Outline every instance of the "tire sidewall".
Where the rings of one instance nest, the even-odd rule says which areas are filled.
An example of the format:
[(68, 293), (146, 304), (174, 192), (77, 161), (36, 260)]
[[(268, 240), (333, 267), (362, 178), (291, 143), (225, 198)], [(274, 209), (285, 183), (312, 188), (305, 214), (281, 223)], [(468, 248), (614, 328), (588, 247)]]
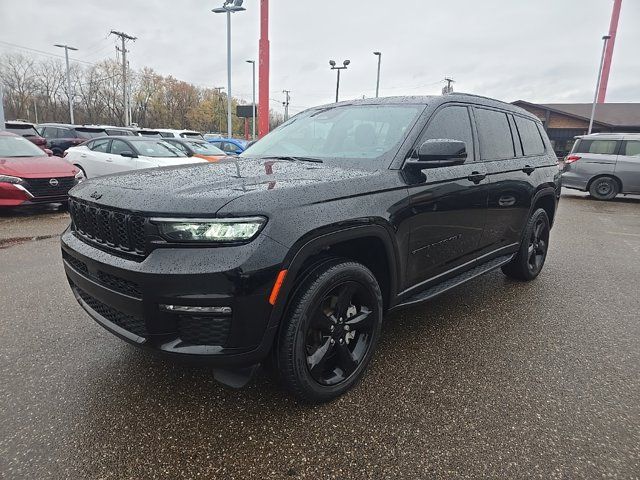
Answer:
[[(309, 402), (324, 402), (335, 398), (353, 387), (361, 378), (371, 359), (380, 335), (382, 320), (382, 297), (378, 283), (372, 273), (364, 266), (355, 262), (346, 261), (326, 264), (311, 272), (293, 299), (279, 342), (279, 368), (285, 370), (280, 374), (286, 384), (298, 396)], [(344, 281), (354, 281), (367, 288), (377, 304), (375, 308), (376, 322), (372, 332), (371, 342), (363, 360), (351, 376), (346, 380), (336, 385), (328, 386), (319, 384), (311, 375), (308, 369), (305, 348), (306, 335), (314, 308), (328, 292)], [(287, 358), (291, 358), (293, 362), (288, 362)]]
[[(600, 177), (593, 181), (590, 187), (589, 192), (591, 196), (598, 200), (610, 200), (614, 198), (617, 194), (619, 189), (617, 182), (614, 178), (610, 177)], [(603, 183), (608, 183), (611, 188), (609, 193), (605, 195), (600, 194), (597, 190), (598, 186)]]

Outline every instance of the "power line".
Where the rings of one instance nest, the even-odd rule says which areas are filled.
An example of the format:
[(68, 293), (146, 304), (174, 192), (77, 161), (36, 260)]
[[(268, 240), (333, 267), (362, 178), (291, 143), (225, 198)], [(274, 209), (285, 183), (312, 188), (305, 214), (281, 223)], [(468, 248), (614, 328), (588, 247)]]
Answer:
[[(65, 59), (65, 56), (61, 55), (54, 54), (40, 50), (8, 42), (2, 41), (0, 39), (0, 43), (8, 46), (43, 55), (56, 58)], [(95, 66), (96, 63), (89, 62), (76, 59), (70, 58), (70, 60), (79, 63)]]

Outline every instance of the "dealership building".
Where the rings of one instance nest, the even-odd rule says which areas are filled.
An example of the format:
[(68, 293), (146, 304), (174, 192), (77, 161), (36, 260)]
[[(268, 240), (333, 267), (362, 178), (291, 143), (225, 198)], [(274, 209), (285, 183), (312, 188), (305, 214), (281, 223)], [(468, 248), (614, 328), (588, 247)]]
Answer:
[[(561, 103), (539, 104), (519, 100), (512, 103), (535, 115), (541, 120), (556, 152), (560, 155), (565, 155), (572, 147), (575, 136), (587, 134), (591, 113), (592, 103)], [(597, 103), (592, 132), (640, 132), (640, 103)]]

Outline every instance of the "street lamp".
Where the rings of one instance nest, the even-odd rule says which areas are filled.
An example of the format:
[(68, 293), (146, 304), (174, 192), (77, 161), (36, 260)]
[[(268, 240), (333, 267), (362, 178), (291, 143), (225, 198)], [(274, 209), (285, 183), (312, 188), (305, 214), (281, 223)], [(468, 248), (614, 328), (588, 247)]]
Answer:
[(336, 66), (336, 62), (334, 60), (330, 60), (329, 65), (331, 66), (331, 70), (337, 70), (337, 79), (336, 94), (336, 98), (335, 102), (338, 103), (339, 99), (340, 74), (341, 70), (347, 69), (347, 67), (350, 63), (350, 60), (344, 60), (343, 62), (343, 66)]
[(231, 72), (231, 13), (233, 13), (246, 10), (246, 9), (242, 7), (243, 0), (225, 0), (223, 6), (218, 8), (212, 9), (212, 13), (226, 13), (227, 17), (227, 70), (228, 75), (227, 98), (227, 122), (228, 138), (232, 138), (232, 105)]
[(72, 101), (73, 96), (71, 90), (70, 70), (69, 63), (69, 56), (68, 51), (71, 50), (76, 51), (79, 49), (66, 45), (56, 44), (53, 46), (65, 49), (66, 69), (67, 88), (69, 105), (70, 117), (70, 123), (75, 125)]
[(372, 53), (378, 57), (377, 73), (376, 90), (376, 99), (379, 95), (380, 75), (382, 53), (378, 51), (376, 51)]
[(589, 125), (588, 130), (588, 134), (591, 134), (594, 120), (599, 87), (600, 85), (605, 54), (608, 41), (611, 37), (610, 35), (606, 35), (602, 37), (603, 42), (603, 46), (600, 64), (598, 72), (596, 88), (591, 113)]
[(252, 140), (255, 140), (256, 136), (256, 83), (255, 60), (246, 60), (246, 62), (252, 64), (253, 85), (252, 100)]

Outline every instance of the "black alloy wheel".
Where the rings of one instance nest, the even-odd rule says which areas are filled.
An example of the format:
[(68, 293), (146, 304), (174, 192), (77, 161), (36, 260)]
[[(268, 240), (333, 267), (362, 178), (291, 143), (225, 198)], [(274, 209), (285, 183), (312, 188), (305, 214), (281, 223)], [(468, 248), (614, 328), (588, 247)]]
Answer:
[(331, 259), (311, 270), (295, 293), (282, 325), (276, 352), (277, 366), (282, 382), (295, 395), (306, 402), (317, 403), (329, 401), (346, 392), (361, 378), (371, 358), (380, 334), (382, 319), (382, 295), (375, 276), (363, 265), (356, 262)]
[(503, 273), (509, 277), (519, 280), (529, 281), (535, 279), (541, 271), (544, 265), (548, 251), (550, 231), (550, 224), (548, 216), (544, 209), (538, 208), (531, 216), (525, 228), (522, 241), (519, 250), (511, 261), (502, 267)]
[(529, 271), (534, 275), (538, 274), (542, 268), (547, 254), (549, 235), (549, 226), (547, 221), (543, 217), (539, 217), (536, 221), (529, 238), (529, 243), (527, 249)]

